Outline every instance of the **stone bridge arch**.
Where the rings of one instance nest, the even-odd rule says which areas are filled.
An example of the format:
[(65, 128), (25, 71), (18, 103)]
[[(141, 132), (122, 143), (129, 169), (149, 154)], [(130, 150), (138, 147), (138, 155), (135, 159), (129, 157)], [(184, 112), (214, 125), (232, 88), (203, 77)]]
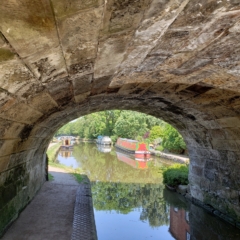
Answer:
[(240, 168), (240, 130), (239, 126), (240, 99), (239, 86), (240, 64), (240, 45), (239, 41), (240, 27), (240, 4), (237, 0), (221, 1), (174, 0), (170, 1), (154, 0), (131, 1), (101, 0), (24, 0), (18, 1), (4, 0), (0, 7), (0, 167), (0, 232), (32, 198), (44, 182), (44, 155), (48, 143), (55, 131), (64, 124), (80, 116), (96, 111), (111, 109), (126, 109), (139, 111), (161, 118), (179, 130), (187, 144), (191, 161), (189, 177), (192, 197), (219, 210), (240, 222), (240, 177), (238, 173)]

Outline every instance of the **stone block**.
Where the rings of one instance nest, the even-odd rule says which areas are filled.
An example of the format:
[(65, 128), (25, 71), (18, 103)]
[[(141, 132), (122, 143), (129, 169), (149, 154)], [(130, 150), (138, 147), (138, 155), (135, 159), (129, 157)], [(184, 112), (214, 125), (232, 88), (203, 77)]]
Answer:
[(213, 181), (215, 180), (215, 171), (206, 169), (204, 169), (204, 178), (205, 176), (208, 180)]
[(201, 190), (208, 192), (210, 189), (210, 181), (209, 180), (204, 178), (204, 179), (201, 180), (200, 185)]
[(221, 129), (210, 129), (209, 132), (212, 138), (221, 139), (226, 139), (227, 137), (225, 131)]
[(6, 156), (4, 157), (0, 157), (0, 173), (7, 170), (8, 169), (10, 156)]
[(239, 126), (234, 126), (236, 125), (232, 126), (230, 129), (229, 127), (224, 129), (226, 137), (228, 138), (226, 139), (234, 140), (238, 140), (239, 138), (240, 132), (240, 128), (237, 127)]
[(7, 120), (0, 119), (0, 131), (1, 139), (7, 139), (18, 138), (18, 136), (21, 132), (25, 125), (20, 123), (14, 122)]
[[(101, 77), (113, 75), (118, 68), (119, 68), (122, 61), (123, 61), (126, 49), (131, 36), (125, 35), (117, 37), (111, 38), (106, 39), (104, 42), (100, 42), (98, 55), (96, 61), (96, 63), (94, 67), (94, 77), (97, 78), (101, 78)], [(117, 86), (118, 85), (113, 82), (112, 81), (111, 86), (112, 88)]]
[(220, 129), (222, 128), (219, 123), (215, 120), (210, 120), (208, 121), (200, 121), (199, 123), (205, 127), (207, 129)]
[(219, 155), (221, 155), (219, 151), (217, 150), (212, 149), (208, 149), (209, 157), (209, 159), (218, 160), (220, 160), (221, 156)]
[(17, 215), (17, 208), (16, 210), (13, 201), (12, 201), (4, 208), (0, 210), (0, 237), (1, 237), (4, 231), (11, 222), (15, 219), (16, 219)]
[(1, 195), (0, 196), (0, 211), (3, 208), (15, 197), (17, 193), (17, 189), (15, 183), (13, 183), (9, 184), (9, 185), (5, 187), (1, 187), (0, 190)]
[(207, 160), (206, 161), (204, 168), (208, 170), (218, 171), (219, 167), (219, 162), (214, 160), (209, 160), (211, 159)]
[(15, 120), (16, 113), (18, 113), (18, 121), (23, 123), (30, 124), (30, 125), (42, 116), (42, 115), (43, 114), (38, 111), (33, 109), (26, 104), (22, 103), (17, 103), (19, 104), (15, 104), (15, 106), (8, 110), (7, 111), (3, 111), (0, 113), (0, 117), (10, 120), (16, 121)]
[(30, 106), (31, 106), (38, 111), (44, 114), (46, 114), (50, 113), (55, 109), (59, 106), (58, 105), (48, 93), (44, 92), (28, 99), (28, 102)]
[(237, 151), (239, 150), (239, 146), (237, 141), (231, 140), (225, 141), (227, 140), (216, 139), (212, 139), (211, 142), (214, 149), (222, 150)]
[(191, 173), (197, 176), (202, 177), (203, 175), (203, 167), (193, 166), (191, 168)]
[(238, 117), (224, 117), (226, 118), (217, 119), (217, 121), (221, 126), (223, 128), (232, 128), (236, 126), (239, 126), (240, 122), (240, 118)]
[(10, 168), (12, 168), (24, 163), (30, 160), (32, 157), (34, 153), (34, 150), (28, 150), (30, 151), (25, 151), (13, 154), (10, 156), (9, 167)]
[(228, 163), (230, 164), (234, 164), (235, 162), (235, 164), (240, 161), (240, 152), (238, 151), (228, 151), (227, 154)]
[(75, 95), (80, 95), (86, 93), (90, 91), (92, 87), (93, 75), (91, 74), (89, 75), (87, 75), (80, 77), (75, 78), (71, 81), (73, 81), (74, 95), (77, 96)]
[(32, 130), (30, 134), (30, 137), (43, 137), (41, 138), (48, 136), (49, 129), (45, 127), (40, 126), (36, 125), (38, 126), (35, 126)]
[(57, 103), (59, 105), (66, 104), (66, 100), (68, 102), (72, 100), (73, 96), (72, 88), (71, 84), (68, 80), (68, 78), (61, 78), (54, 81), (52, 81), (46, 84), (46, 86), (49, 92), (52, 97)]
[(199, 186), (195, 186), (190, 184), (190, 190), (191, 196), (199, 201), (203, 202), (204, 196), (202, 191)]
[(0, 156), (4, 156), (9, 155), (12, 153), (13, 153), (17, 152), (19, 140), (17, 139), (13, 140), (1, 140), (0, 143)]

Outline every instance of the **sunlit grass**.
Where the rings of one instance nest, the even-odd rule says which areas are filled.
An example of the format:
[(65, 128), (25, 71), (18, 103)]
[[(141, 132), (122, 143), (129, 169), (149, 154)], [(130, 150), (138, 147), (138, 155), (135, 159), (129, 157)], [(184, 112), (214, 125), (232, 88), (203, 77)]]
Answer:
[[(89, 183), (85, 181), (84, 182), (85, 176), (81, 174), (83, 173), (82, 170), (79, 168), (75, 169), (71, 167), (66, 166), (62, 164), (55, 162), (56, 156), (61, 145), (61, 143), (58, 143), (50, 147), (47, 151), (47, 155), (49, 160), (48, 162), (50, 166), (63, 169), (67, 172), (73, 175), (77, 182), (80, 183)], [(49, 176), (49, 180), (52, 180), (53, 180), (53, 175), (51, 179), (51, 176)], [(52, 174), (48, 174), (50, 175)]]
[(52, 174), (48, 173), (48, 180), (50, 181), (54, 180), (54, 178)]
[(49, 148), (48, 147), (47, 154), (49, 161), (49, 165), (52, 163), (54, 163), (56, 156), (57, 153), (61, 145), (61, 143), (57, 143), (55, 144)]

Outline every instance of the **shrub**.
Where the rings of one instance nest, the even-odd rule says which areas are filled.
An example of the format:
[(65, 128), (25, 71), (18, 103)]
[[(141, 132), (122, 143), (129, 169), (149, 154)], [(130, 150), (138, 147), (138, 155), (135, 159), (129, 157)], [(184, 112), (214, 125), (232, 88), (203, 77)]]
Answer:
[(118, 138), (118, 136), (114, 135), (110, 137), (113, 143), (116, 143)]
[(188, 166), (180, 164), (174, 164), (166, 169), (163, 173), (163, 183), (166, 184), (171, 187), (176, 187), (179, 185), (187, 185), (188, 183)]
[(161, 146), (157, 146), (155, 149), (155, 150), (162, 151), (164, 150), (162, 146), (160, 145)]

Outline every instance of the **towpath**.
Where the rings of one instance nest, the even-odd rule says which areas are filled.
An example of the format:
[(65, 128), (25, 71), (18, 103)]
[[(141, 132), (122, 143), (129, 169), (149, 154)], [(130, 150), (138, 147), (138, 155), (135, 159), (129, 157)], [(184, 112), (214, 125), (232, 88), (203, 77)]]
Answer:
[(49, 166), (49, 172), (54, 176), (54, 180), (45, 183), (39, 192), (31, 202), (20, 215), (18, 219), (11, 226), (3, 237), (2, 240), (40, 240), (55, 239), (62, 240), (71, 239), (74, 210), (77, 188), (78, 190), (79, 185), (72, 176), (61, 169), (55, 168)]

